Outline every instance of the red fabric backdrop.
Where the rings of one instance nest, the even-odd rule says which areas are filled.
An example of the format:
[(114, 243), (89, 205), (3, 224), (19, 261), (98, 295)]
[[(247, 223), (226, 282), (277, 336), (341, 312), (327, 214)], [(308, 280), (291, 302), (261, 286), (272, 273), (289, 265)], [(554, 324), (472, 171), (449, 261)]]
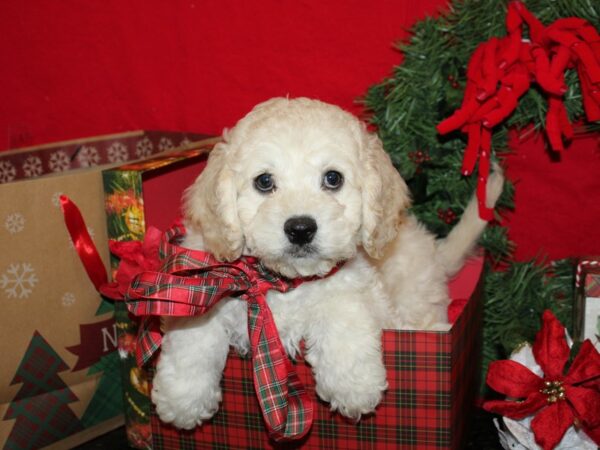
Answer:
[[(443, 0), (423, 0), (419, 2), (340, 0), (316, 1), (291, 1), (263, 0), (255, 3), (230, 0), (190, 1), (122, 0), (59, 1), (4, 0), (0, 4), (0, 90), (0, 150), (52, 141), (137, 129), (174, 129), (219, 134), (224, 127), (231, 126), (256, 103), (276, 95), (309, 96), (337, 104), (360, 115), (361, 107), (355, 102), (372, 85), (387, 76), (402, 57), (393, 47), (413, 22), (438, 10)], [(541, 142), (521, 144), (509, 161), (508, 174), (517, 181), (517, 211), (508, 218), (512, 237), (518, 243), (518, 256), (522, 258), (542, 253), (555, 257), (600, 252), (598, 193), (600, 189), (600, 161), (597, 136), (577, 141), (557, 162), (550, 157)]]

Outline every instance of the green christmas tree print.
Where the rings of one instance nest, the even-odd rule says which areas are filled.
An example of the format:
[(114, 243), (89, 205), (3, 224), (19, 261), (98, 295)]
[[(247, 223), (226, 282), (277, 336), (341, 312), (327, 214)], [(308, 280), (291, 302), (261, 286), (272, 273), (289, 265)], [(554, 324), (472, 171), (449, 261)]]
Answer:
[(103, 373), (98, 386), (90, 403), (86, 409), (81, 421), (86, 428), (97, 424), (123, 413), (121, 377), (118, 353), (115, 351), (102, 357), (99, 362), (93, 365), (88, 372), (88, 376), (101, 372)]
[[(89, 368), (87, 375), (90, 376), (100, 373), (102, 373), (99, 383), (93, 396), (81, 419), (81, 421), (86, 428), (93, 426), (123, 413), (122, 388), (120, 366), (118, 353), (116, 349), (103, 356)], [(102, 315), (108, 313), (114, 313), (114, 304), (102, 298), (96, 316)]]
[(14, 419), (15, 423), (5, 445), (5, 449), (16, 450), (37, 449), (48, 445), (82, 430), (83, 426), (68, 404), (78, 400), (58, 374), (69, 369), (65, 363), (42, 336), (39, 332), (35, 331), (31, 341), (10, 385), (22, 383), (22, 387), (13, 399), (5, 415), (4, 420)]

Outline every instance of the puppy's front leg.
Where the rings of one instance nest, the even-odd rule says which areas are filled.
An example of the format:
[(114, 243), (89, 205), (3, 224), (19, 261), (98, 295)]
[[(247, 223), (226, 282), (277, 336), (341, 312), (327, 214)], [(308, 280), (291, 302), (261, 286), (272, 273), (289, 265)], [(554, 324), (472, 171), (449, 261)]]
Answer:
[(152, 400), (155, 404), (157, 412), (162, 421), (172, 424), (179, 428), (191, 429), (212, 417), (217, 412), (221, 396), (220, 381), (228, 352), (228, 336), (221, 322), (215, 319), (212, 312), (206, 316), (186, 318), (173, 318), (166, 321), (166, 329), (161, 348), (161, 353), (153, 383)]
[(320, 398), (330, 403), (332, 410), (338, 410), (342, 415), (358, 420), (364, 414), (373, 412), (381, 400), (383, 393), (387, 387), (385, 367), (383, 363), (381, 344), (381, 331), (367, 311), (361, 311), (362, 314), (344, 317), (345, 314), (329, 316), (321, 320), (309, 332), (306, 339), (307, 347), (306, 360), (312, 365), (316, 383), (316, 391)]

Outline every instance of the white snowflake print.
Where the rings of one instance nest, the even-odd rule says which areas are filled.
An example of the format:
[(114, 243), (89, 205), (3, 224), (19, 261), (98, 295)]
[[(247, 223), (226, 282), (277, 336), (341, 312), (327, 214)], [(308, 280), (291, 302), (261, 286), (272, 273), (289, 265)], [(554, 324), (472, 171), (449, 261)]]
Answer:
[(51, 199), (52, 204), (57, 208), (60, 207), (61, 203), (60, 198), (63, 194), (63, 192), (54, 192)]
[(166, 137), (162, 137), (159, 142), (159, 143), (158, 147), (160, 151), (164, 151), (169, 150), (174, 148), (174, 144), (173, 144), (172, 140)]
[(129, 157), (128, 153), (127, 148), (122, 142), (116, 142), (109, 146), (108, 151), (108, 160), (113, 163), (118, 162), (123, 162), (127, 161)]
[(69, 157), (65, 151), (60, 150), (51, 154), (49, 160), (48, 164), (50, 168), (53, 172), (59, 172), (64, 171), (69, 169), (71, 164)]
[(29, 156), (24, 162), (22, 166), (23, 171), (26, 177), (35, 177), (41, 175), (43, 171), (42, 166), (42, 162), (40, 158), (36, 156)]
[(0, 286), (4, 291), (8, 298), (28, 298), (31, 294), (35, 285), (39, 281), (31, 264), (27, 263), (12, 263), (0, 278)]
[(191, 144), (191, 141), (186, 137), (184, 137), (181, 141), (179, 145), (179, 147), (185, 147)]
[(0, 183), (4, 183), (9, 182), (15, 179), (16, 175), (16, 170), (12, 163), (8, 161), (0, 161)]
[(100, 157), (98, 152), (96, 148), (92, 146), (88, 146), (84, 145), (79, 150), (77, 154), (77, 158), (80, 163), (81, 167), (89, 167), (98, 165), (100, 161)]
[(21, 232), (24, 228), (25, 224), (25, 219), (23, 215), (17, 212), (10, 214), (6, 217), (5, 223), (5, 227), (9, 233), (14, 234)]
[(70, 292), (65, 292), (61, 299), (62, 305), (67, 307), (71, 306), (76, 302), (76, 298), (74, 294)]
[(145, 138), (139, 141), (136, 145), (136, 156), (140, 158), (143, 158), (151, 155), (153, 150), (153, 145), (149, 138), (145, 136)]

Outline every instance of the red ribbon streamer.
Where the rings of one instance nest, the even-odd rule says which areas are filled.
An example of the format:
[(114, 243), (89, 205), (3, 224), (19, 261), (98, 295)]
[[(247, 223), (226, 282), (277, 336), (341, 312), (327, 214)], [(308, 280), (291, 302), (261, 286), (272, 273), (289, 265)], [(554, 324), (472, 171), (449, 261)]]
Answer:
[[(438, 133), (443, 134), (459, 129), (468, 134), (468, 141), (464, 156), (462, 170), (464, 175), (471, 174), (479, 158), (479, 173), (477, 191), (480, 217), (485, 220), (493, 219), (493, 212), (485, 206), (486, 185), (489, 172), (491, 129), (505, 120), (517, 107), (519, 98), (529, 89), (531, 81), (535, 81), (548, 97), (549, 105), (546, 118), (546, 132), (551, 148), (556, 151), (564, 150), (564, 141), (573, 138), (573, 130), (563, 102), (563, 97), (567, 90), (564, 73), (569, 68), (576, 68), (579, 76), (585, 113), (589, 121), (600, 120), (600, 36), (591, 24), (580, 18), (560, 18), (546, 28), (519, 0), (509, 3), (506, 18), (507, 37), (493, 38), (479, 45), (471, 57), (467, 69), (467, 81), (462, 105), (450, 116), (437, 125)], [(523, 29), (525, 25), (529, 28), (530, 42), (522, 39)]]
[(80, 211), (76, 205), (65, 195), (60, 195), (60, 204), (68, 231), (70, 235), (75, 248), (89, 277), (98, 292), (102, 286), (108, 283), (107, 273), (104, 264), (88, 231)]

